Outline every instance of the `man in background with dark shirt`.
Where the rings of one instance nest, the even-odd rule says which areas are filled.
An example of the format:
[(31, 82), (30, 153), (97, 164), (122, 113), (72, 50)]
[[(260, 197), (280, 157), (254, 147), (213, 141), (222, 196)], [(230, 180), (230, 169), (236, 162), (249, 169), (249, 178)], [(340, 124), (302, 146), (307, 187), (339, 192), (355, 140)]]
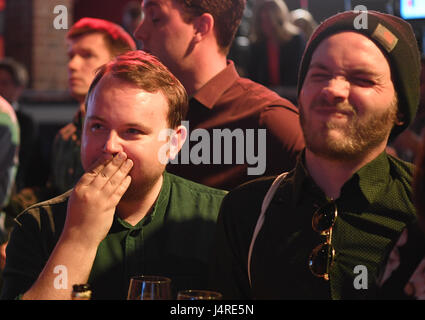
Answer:
[(189, 109), (185, 124), (189, 127), (188, 145), (183, 146), (179, 159), (168, 166), (169, 171), (186, 178), (211, 186), (229, 190), (246, 181), (262, 175), (275, 174), (281, 171), (293, 168), (298, 153), (304, 145), (298, 118), (298, 109), (291, 103), (270, 90), (252, 81), (239, 77), (233, 62), (226, 58), (241, 19), (245, 5), (245, 0), (197, 0), (193, 1), (179, 0), (142, 0), (142, 8), (144, 17), (134, 35), (143, 42), (143, 49), (157, 56), (182, 83), (190, 96)]

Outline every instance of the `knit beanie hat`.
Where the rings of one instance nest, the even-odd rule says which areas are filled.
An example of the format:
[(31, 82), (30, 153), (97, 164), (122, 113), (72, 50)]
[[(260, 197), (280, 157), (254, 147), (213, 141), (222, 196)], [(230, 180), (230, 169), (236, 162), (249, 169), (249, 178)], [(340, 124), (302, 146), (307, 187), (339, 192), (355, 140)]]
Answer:
[(399, 110), (404, 114), (403, 125), (394, 127), (391, 133), (391, 138), (393, 138), (409, 126), (415, 117), (419, 102), (420, 96), (420, 85), (421, 59), (416, 38), (410, 24), (395, 16), (374, 11), (347, 11), (335, 15), (322, 22), (312, 35), (305, 49), (300, 68), (298, 83), (298, 97), (299, 95), (305, 78), (308, 71), (311, 59), (314, 52), (322, 40), (334, 34), (344, 31), (350, 31), (357, 32), (366, 36), (374, 42), (385, 53), (391, 69), (395, 89), (398, 95), (399, 105)]

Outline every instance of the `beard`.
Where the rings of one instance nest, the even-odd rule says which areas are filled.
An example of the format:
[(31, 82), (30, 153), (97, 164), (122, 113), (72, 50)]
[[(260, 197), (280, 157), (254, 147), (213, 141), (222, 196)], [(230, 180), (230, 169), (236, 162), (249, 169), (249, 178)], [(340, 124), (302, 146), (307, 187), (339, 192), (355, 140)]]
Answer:
[(138, 202), (146, 196), (158, 182), (162, 178), (163, 172), (155, 172), (157, 173), (152, 173), (144, 177), (142, 181), (136, 181), (136, 179), (132, 179), (130, 185), (124, 194), (121, 200), (128, 202)]
[[(383, 141), (387, 140), (392, 129), (397, 119), (398, 103), (396, 95), (391, 104), (384, 113), (377, 114), (372, 113), (363, 119), (359, 118), (355, 108), (349, 104), (343, 103), (337, 104), (332, 106), (348, 115), (349, 119), (348, 123), (341, 124), (330, 119), (328, 121), (319, 123), (319, 128), (315, 127), (311, 118), (306, 117), (303, 107), (300, 102), (300, 121), (304, 136), (307, 149), (319, 156), (329, 159), (346, 161), (361, 158), (371, 150), (380, 145)], [(319, 101), (311, 103), (310, 111), (319, 106), (331, 106), (328, 104)], [(338, 132), (337, 136), (331, 133)]]

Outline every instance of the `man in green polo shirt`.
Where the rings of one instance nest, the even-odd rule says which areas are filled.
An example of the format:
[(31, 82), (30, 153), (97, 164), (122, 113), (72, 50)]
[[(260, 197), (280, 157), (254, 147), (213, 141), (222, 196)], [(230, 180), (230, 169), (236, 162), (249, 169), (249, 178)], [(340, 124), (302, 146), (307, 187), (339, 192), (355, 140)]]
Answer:
[(187, 95), (182, 85), (156, 58), (141, 51), (133, 51), (120, 56), (100, 69), (90, 88), (86, 102), (86, 116), (83, 128), (81, 158), (85, 173), (72, 191), (56, 198), (32, 206), (19, 216), (8, 246), (2, 299), (71, 299), (72, 284), (90, 283), (94, 299), (126, 299), (130, 277), (143, 274), (170, 276), (174, 290), (206, 287), (206, 271), (210, 245), (218, 210), (225, 192), (197, 184), (164, 172), (167, 160), (176, 157), (186, 137), (186, 128), (180, 124), (187, 110)]
[(420, 55), (414, 34), (409, 24), (397, 17), (372, 11), (364, 12), (347, 11), (329, 18), (320, 25), (310, 39), (301, 64), (298, 91), (301, 124), (307, 146), (299, 158), (295, 169), (277, 179), (261, 179), (232, 191), (224, 199), (218, 221), (217, 249), (213, 263), (212, 287), (222, 292), (225, 298), (281, 299), (368, 299), (377, 297), (377, 284), (381, 276), (389, 253), (404, 227), (416, 219), (411, 187), (413, 166), (388, 155), (385, 151), (390, 136), (395, 136), (408, 126), (415, 115), (419, 100)]

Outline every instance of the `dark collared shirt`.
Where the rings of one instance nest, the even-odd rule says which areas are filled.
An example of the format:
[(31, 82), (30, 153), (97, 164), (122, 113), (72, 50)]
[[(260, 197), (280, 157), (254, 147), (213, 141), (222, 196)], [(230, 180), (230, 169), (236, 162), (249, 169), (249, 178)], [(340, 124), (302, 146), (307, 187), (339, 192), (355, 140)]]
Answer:
[(266, 212), (264, 224), (256, 240), (252, 254), (251, 267), (252, 290), (249, 285), (247, 271), (248, 251), (263, 199), (273, 180), (264, 178), (245, 185), (229, 193), (223, 202), (218, 221), (218, 235), (216, 245), (217, 250), (213, 266), (213, 287), (229, 298), (286, 299), (359, 299), (375, 298), (377, 289), (377, 280), (381, 275), (388, 255), (404, 227), (415, 219), (415, 209), (412, 201), (411, 182), (413, 169), (412, 165), (383, 153), (355, 173), (342, 187), (340, 197), (335, 200), (338, 210), (338, 215), (333, 230), (332, 241), (336, 254), (330, 269), (330, 282), (313, 276), (308, 266), (309, 256), (313, 248), (325, 240), (312, 229), (312, 214), (329, 200), (308, 174), (301, 156), (295, 170), (291, 171), (279, 187)]
[[(264, 158), (264, 166), (265, 170), (261, 175), (271, 175), (291, 169), (295, 166), (297, 154), (305, 146), (299, 121), (298, 109), (289, 101), (263, 86), (248, 79), (239, 77), (232, 61), (228, 61), (228, 66), (200, 89), (191, 97), (189, 111), (187, 117), (190, 133), (199, 128), (208, 130), (210, 148), (200, 148), (196, 154), (211, 161), (208, 165), (205, 160), (199, 164), (180, 164), (173, 164), (168, 166), (168, 171), (188, 179), (213, 187), (229, 190), (244, 182), (258, 178), (258, 175), (247, 175), (248, 167), (255, 168), (260, 165), (249, 159), (250, 148), (257, 152), (259, 143), (266, 149), (265, 153), (257, 155)], [(220, 152), (214, 145), (214, 131), (228, 129), (234, 133), (241, 129), (243, 140), (234, 140), (231, 148), (224, 147), (224, 141), (222, 144), (220, 161), (215, 163), (213, 158)], [(185, 153), (193, 159), (186, 150), (194, 151), (200, 142), (207, 143), (207, 138), (192, 137), (189, 148), (183, 147), (180, 154)], [(266, 129), (266, 140), (261, 142), (257, 129)], [(239, 152), (243, 158), (243, 163), (237, 163), (237, 146), (241, 147)], [(231, 164), (225, 164), (225, 157), (229, 156), (230, 152), (233, 158)], [(250, 141), (251, 135), (247, 133), (249, 129), (254, 129), (254, 139)]]
[[(201, 289), (207, 287), (207, 264), (217, 216), (221, 202), (226, 192), (197, 184), (164, 172), (163, 185), (152, 213), (133, 226), (116, 216), (109, 232), (99, 246), (89, 279), (93, 292), (92, 299), (126, 299), (130, 277), (143, 274), (167, 276), (171, 278), (174, 291), (182, 289)], [(36, 280), (44, 267), (62, 232), (66, 216), (68, 193), (31, 207), (16, 219), (18, 224), (13, 231), (7, 249), (7, 260), (4, 272), (4, 284), (1, 299), (13, 299), (26, 292)]]
[(5, 210), (9, 217), (14, 218), (25, 209), (34, 204), (51, 198), (66, 192), (76, 184), (84, 172), (81, 162), (81, 139), (84, 117), (80, 109), (75, 115), (72, 122), (61, 128), (55, 137), (52, 149), (52, 159), (49, 178), (45, 186), (38, 186), (28, 187), (21, 190), (16, 194), (11, 197), (9, 206)]
[(72, 122), (61, 128), (55, 138), (52, 148), (52, 158), (50, 183), (56, 195), (64, 193), (73, 187), (84, 173), (84, 170), (81, 163), (81, 140), (84, 116), (80, 109), (75, 115)]

